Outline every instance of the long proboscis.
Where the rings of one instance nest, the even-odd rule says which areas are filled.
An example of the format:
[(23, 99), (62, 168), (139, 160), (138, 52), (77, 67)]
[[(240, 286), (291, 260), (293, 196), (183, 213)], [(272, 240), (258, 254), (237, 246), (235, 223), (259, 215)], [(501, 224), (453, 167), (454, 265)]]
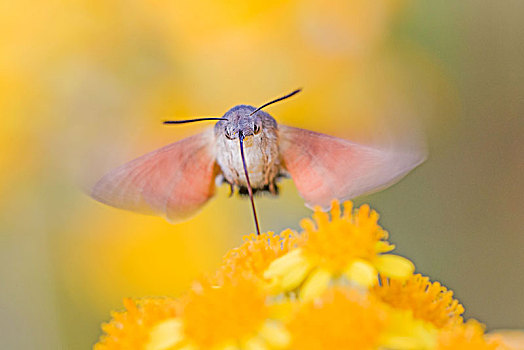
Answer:
[(258, 235), (260, 235), (260, 231), (259, 226), (254, 200), (252, 187), (251, 186), (244, 154), (244, 146), (243, 141), (244, 137), (243, 135), (239, 135), (239, 139), (241, 156), (243, 164), (244, 172), (246, 177), (247, 183), (247, 187), (251, 203), (257, 234)]

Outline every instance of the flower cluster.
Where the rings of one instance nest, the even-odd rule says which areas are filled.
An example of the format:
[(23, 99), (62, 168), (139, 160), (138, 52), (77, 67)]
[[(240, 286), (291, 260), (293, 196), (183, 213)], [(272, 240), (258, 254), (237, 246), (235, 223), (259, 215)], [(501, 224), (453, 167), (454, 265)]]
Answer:
[(338, 203), (334, 201), (330, 215), (316, 208), (312, 220), (302, 220), (302, 233), (286, 230), (280, 234), (268, 233), (246, 236), (242, 245), (229, 251), (224, 257), (222, 265), (214, 276), (196, 281), (190, 291), (179, 299), (163, 299), (125, 300), (126, 311), (112, 314), (113, 319), (102, 327), (105, 334), (95, 346), (95, 350), (132, 349), (159, 350), (257, 350), (372, 349), (483, 349), (490, 350), (509, 349), (498, 337), (486, 337), (483, 326), (474, 320), (463, 321), (464, 308), (444, 286), (414, 272), (414, 264), (407, 259), (390, 253), (395, 248), (387, 240), (388, 234), (378, 223), (378, 214), (366, 205), (354, 210), (351, 202), (344, 202), (342, 211)]

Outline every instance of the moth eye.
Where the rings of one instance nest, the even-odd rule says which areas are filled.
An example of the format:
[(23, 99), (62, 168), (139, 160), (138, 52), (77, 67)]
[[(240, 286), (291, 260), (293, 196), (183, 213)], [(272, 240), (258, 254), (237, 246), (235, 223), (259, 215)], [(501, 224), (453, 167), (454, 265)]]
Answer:
[(226, 131), (225, 134), (226, 138), (230, 139), (228, 140), (233, 140), (233, 138), (230, 134), (229, 131)]
[(261, 130), (260, 126), (255, 124), (254, 127), (254, 132), (255, 134), (259, 134)]

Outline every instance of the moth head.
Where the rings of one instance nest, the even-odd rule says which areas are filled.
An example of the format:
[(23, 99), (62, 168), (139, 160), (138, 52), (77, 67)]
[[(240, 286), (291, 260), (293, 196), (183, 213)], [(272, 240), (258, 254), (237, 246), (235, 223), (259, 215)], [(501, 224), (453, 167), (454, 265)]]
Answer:
[(225, 120), (218, 122), (216, 127), (225, 138), (229, 140), (238, 140), (238, 138), (248, 138), (252, 136), (260, 135), (264, 127), (264, 117), (272, 118), (266, 113), (261, 111), (254, 113), (256, 107), (244, 105), (240, 105), (234, 107), (227, 112), (223, 117)]

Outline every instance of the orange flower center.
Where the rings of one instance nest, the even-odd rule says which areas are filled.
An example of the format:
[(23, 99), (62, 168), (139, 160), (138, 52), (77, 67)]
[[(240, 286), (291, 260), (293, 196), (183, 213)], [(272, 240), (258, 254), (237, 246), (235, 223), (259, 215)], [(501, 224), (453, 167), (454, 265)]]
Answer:
[(183, 319), (185, 338), (202, 348), (207, 349), (250, 336), (257, 332), (268, 315), (268, 308), (265, 303), (265, 296), (253, 280), (237, 279), (226, 281), (222, 286), (200, 285), (189, 295), (184, 311)]
[(369, 206), (363, 205), (353, 214), (352, 209), (352, 202), (344, 202), (344, 211), (341, 216), (339, 204), (334, 201), (330, 221), (328, 214), (317, 209), (313, 215), (316, 225), (310, 220), (306, 219), (301, 222), (307, 240), (303, 248), (304, 254), (315, 261), (321, 266), (333, 271), (341, 271), (346, 268), (351, 261), (358, 258), (371, 261), (377, 256), (376, 250), (377, 242), (387, 238), (387, 234), (378, 224), (378, 214), (374, 211), (370, 211)]
[(375, 347), (386, 324), (386, 312), (371, 298), (355, 290), (337, 288), (327, 292), (320, 301), (311, 302), (301, 307), (293, 320), (289, 323), (288, 328), (292, 336), (292, 349), (308, 350), (325, 349), (371, 349)]
[(261, 279), (264, 272), (272, 261), (287, 253), (297, 245), (299, 238), (297, 233), (289, 229), (284, 231), (280, 235), (276, 235), (272, 232), (263, 233), (259, 236), (253, 234), (243, 237), (244, 242), (240, 247), (230, 250), (225, 256), (223, 260), (222, 271), (227, 275), (231, 276), (235, 274), (248, 274)]
[(163, 321), (177, 316), (179, 312), (179, 302), (173, 299), (167, 298), (156, 298), (133, 301), (132, 299), (124, 299), (125, 312), (115, 312), (112, 314), (113, 318), (110, 322), (103, 325), (102, 328), (106, 335), (102, 336), (100, 340), (94, 347), (95, 350), (101, 350), (138, 349), (143, 347), (149, 340), (149, 335), (152, 328), (157, 324)]
[(414, 317), (434, 324), (437, 328), (441, 328), (453, 322), (462, 323), (462, 314), (464, 310), (463, 306), (455, 299), (453, 299), (453, 292), (449, 291), (438, 282), (431, 283), (427, 277), (418, 274), (411, 276), (407, 281), (389, 280), (383, 277), (381, 279), (381, 286), (374, 286), (374, 294), (380, 298), (381, 300), (395, 308), (409, 310), (413, 312)]

